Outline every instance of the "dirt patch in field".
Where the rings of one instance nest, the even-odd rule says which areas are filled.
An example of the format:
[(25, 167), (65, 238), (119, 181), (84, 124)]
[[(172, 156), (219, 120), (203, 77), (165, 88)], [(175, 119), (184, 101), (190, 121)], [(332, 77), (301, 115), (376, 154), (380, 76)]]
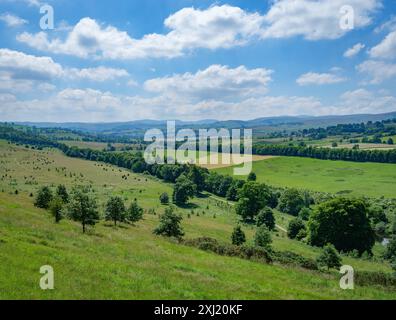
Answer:
[[(219, 159), (218, 164), (202, 164), (203, 161), (200, 159), (205, 159), (205, 157), (201, 158), (198, 159), (201, 161), (198, 161), (197, 165), (208, 169), (212, 169), (223, 168), (242, 164), (245, 162), (245, 158), (243, 155), (236, 157), (231, 157), (231, 164), (223, 163), (221, 154), (218, 158)], [(276, 156), (266, 156), (254, 155), (253, 154), (252, 159), (253, 162), (265, 160), (266, 160), (278, 157)], [(210, 163), (210, 160), (206, 161)]]

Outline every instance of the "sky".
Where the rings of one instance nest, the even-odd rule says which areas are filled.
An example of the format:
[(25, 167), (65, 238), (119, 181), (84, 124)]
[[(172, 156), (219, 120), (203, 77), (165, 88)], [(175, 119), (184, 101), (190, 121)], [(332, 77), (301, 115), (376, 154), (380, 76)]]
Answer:
[(231, 0), (227, 1), (161, 0), (100, 0), (0, 0), (0, 121), (69, 122), (109, 122), (145, 119), (169, 119), (192, 120), (210, 119), (227, 120), (289, 115), (331, 115), (396, 112), (396, 0)]

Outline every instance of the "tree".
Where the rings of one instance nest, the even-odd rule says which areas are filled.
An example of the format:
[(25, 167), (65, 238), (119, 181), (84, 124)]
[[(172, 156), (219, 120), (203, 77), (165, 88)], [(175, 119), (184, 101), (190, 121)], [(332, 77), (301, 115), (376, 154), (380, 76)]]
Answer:
[(65, 186), (64, 185), (60, 185), (57, 187), (56, 194), (59, 198), (60, 197), (63, 202), (63, 203), (67, 203), (69, 200), (69, 195)]
[(259, 227), (263, 225), (265, 226), (271, 231), (275, 229), (275, 218), (272, 209), (268, 207), (265, 207), (265, 208), (261, 210), (256, 219), (257, 223), (258, 228)]
[(279, 210), (285, 213), (290, 214), (294, 216), (297, 216), (300, 211), (305, 205), (305, 200), (299, 191), (295, 189), (286, 189), (281, 196), (279, 202)]
[(298, 217), (304, 221), (308, 221), (311, 213), (311, 210), (309, 208), (305, 207), (301, 209), (298, 215)]
[(263, 226), (258, 227), (255, 236), (254, 241), (256, 246), (262, 247), (268, 250), (271, 250), (271, 245), (272, 241), (271, 234), (269, 230), (266, 226), (262, 225)]
[(391, 138), (390, 137), (387, 141), (387, 144), (390, 145), (394, 145), (394, 140)]
[(94, 226), (100, 218), (99, 213), (97, 208), (97, 204), (96, 200), (93, 196), (89, 194), (87, 190), (83, 188), (77, 188), (72, 191), (71, 198), (66, 208), (67, 215), (73, 220), (82, 223), (83, 232), (84, 234), (86, 230), (86, 226)]
[(257, 180), (257, 175), (253, 172), (249, 173), (249, 174), (247, 178), (247, 181), (253, 181), (253, 182)]
[(334, 148), (338, 147), (338, 143), (337, 142), (333, 142), (332, 145), (333, 149)]
[(304, 230), (306, 229), (304, 222), (299, 218), (293, 218), (289, 223), (288, 227), (287, 234), (290, 239), (296, 239), (299, 234)]
[(124, 202), (122, 198), (118, 196), (114, 196), (109, 199), (106, 205), (105, 213), (105, 217), (106, 221), (113, 221), (115, 226), (117, 225), (117, 222), (124, 222), (126, 217), (125, 210), (125, 206)]
[(127, 220), (133, 223), (140, 221), (143, 217), (143, 208), (141, 208), (138, 204), (137, 200), (133, 201), (128, 209), (127, 214)]
[(361, 199), (337, 198), (320, 204), (312, 213), (309, 222), (309, 241), (312, 245), (322, 247), (329, 243), (334, 245), (337, 250), (345, 252), (356, 250), (361, 254), (366, 251), (370, 252), (375, 242), (375, 235), (368, 217), (368, 207), (366, 202)]
[(180, 239), (185, 235), (181, 226), (182, 216), (176, 213), (174, 213), (174, 211), (172, 207), (167, 207), (164, 214), (160, 216), (160, 223), (158, 227), (154, 230), (154, 234), (159, 235)]
[(196, 185), (184, 175), (181, 175), (176, 181), (175, 186), (174, 184), (173, 199), (174, 203), (178, 205), (185, 205), (189, 199), (193, 197), (195, 195), (196, 189)]
[(245, 182), (241, 180), (237, 180), (233, 179), (233, 181), (228, 190), (227, 191), (226, 196), (227, 200), (232, 201), (237, 201), (238, 199), (238, 195), (239, 189), (243, 186)]
[(232, 240), (232, 244), (235, 245), (240, 246), (246, 242), (246, 237), (244, 232), (242, 231), (241, 226), (240, 227), (239, 225), (234, 228), (231, 239)]
[(58, 196), (57, 196), (50, 202), (49, 207), (49, 209), (51, 213), (55, 220), (55, 223), (59, 223), (62, 220), (63, 216), (62, 210), (63, 210), (64, 203), (62, 198)]
[(248, 222), (253, 222), (255, 218), (259, 211), (267, 205), (269, 200), (271, 196), (271, 190), (265, 184), (261, 184), (254, 182), (246, 182), (243, 186), (239, 191), (238, 196), (239, 200), (236, 206), (236, 213), (242, 217), (243, 221)]
[(319, 266), (327, 267), (328, 270), (332, 268), (338, 269), (340, 268), (342, 264), (342, 260), (337, 251), (335, 247), (331, 244), (326, 244), (328, 245), (325, 245), (322, 252), (318, 258), (317, 261)]
[(208, 170), (194, 165), (189, 167), (191, 168), (190, 169), (187, 175), (188, 179), (194, 184), (196, 185), (196, 192), (198, 192), (198, 193), (203, 191), (205, 187), (205, 183), (206, 175), (208, 174)]
[(39, 208), (46, 209), (48, 209), (51, 201), (52, 201), (53, 197), (52, 191), (46, 186), (43, 187), (39, 189), (34, 205)]
[(388, 244), (386, 248), (386, 250), (384, 254), (384, 258), (391, 261), (396, 259), (396, 237), (393, 237)]
[(165, 205), (169, 204), (169, 197), (168, 193), (164, 192), (166, 193), (162, 193), (160, 196), (160, 200), (161, 204)]

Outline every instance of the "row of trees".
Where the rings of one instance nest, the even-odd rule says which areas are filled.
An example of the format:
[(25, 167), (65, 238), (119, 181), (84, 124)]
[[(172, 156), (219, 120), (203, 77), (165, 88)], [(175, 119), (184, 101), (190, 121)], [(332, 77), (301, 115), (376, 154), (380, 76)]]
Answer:
[(253, 153), (260, 155), (286, 156), (305, 157), (326, 160), (339, 160), (359, 162), (368, 162), (391, 163), (396, 163), (396, 149), (388, 150), (361, 150), (355, 149), (355, 150), (343, 148), (338, 149), (330, 148), (306, 146), (275, 145), (257, 144), (253, 146)]
[[(85, 234), (87, 226), (94, 226), (101, 218), (98, 207), (98, 203), (94, 195), (88, 187), (74, 187), (69, 196), (65, 186), (59, 185), (54, 194), (49, 187), (45, 186), (38, 191), (35, 201), (35, 206), (41, 208), (49, 210), (53, 216), (56, 223), (59, 223), (62, 219), (66, 217), (72, 220), (80, 222)], [(121, 222), (133, 223), (137, 222), (143, 218), (143, 210), (138, 204), (136, 200), (132, 202), (127, 209), (124, 201), (120, 196), (115, 196), (108, 199), (105, 208), (104, 217), (106, 221), (112, 221), (116, 225)]]

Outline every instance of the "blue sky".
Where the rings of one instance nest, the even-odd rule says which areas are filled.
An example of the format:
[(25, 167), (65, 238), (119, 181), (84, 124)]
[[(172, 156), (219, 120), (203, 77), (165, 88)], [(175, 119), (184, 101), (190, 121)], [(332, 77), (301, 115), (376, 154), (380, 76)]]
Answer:
[[(260, 117), (282, 115), (312, 115), (396, 112), (396, 2), (392, 0), (335, 0), (217, 1), (167, 0), (125, 1), (63, 0), (42, 2), (38, 0), (0, 0), (0, 121), (120, 121), (142, 119), (250, 119)], [(43, 30), (40, 26), (40, 8), (47, 3), (54, 9), (54, 30)], [(350, 18), (346, 27), (339, 26), (348, 14)]]

